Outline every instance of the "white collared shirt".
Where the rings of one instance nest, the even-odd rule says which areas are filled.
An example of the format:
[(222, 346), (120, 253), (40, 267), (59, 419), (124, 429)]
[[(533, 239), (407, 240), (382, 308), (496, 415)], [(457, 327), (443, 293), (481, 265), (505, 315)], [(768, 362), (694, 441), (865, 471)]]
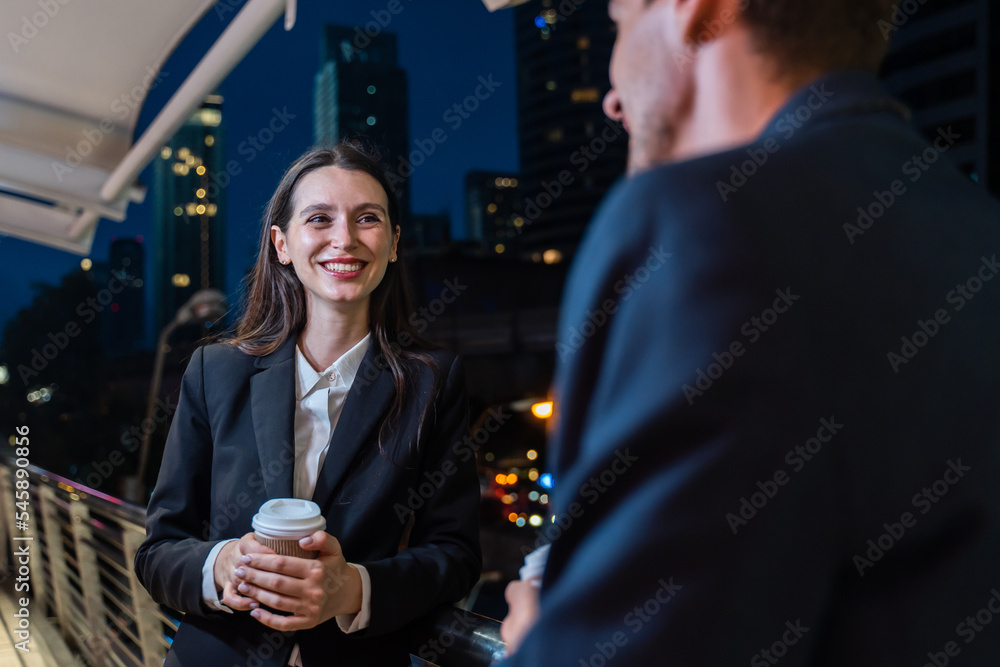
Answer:
[[(315, 370), (296, 344), (296, 399), (294, 421), (295, 459), (293, 470), (293, 497), (311, 500), (335, 428), (352, 384), (370, 343), (370, 333), (321, 373)], [(362, 581), (362, 608), (358, 614), (336, 616), (339, 627), (348, 634), (368, 627), (370, 619), (370, 578), (366, 568), (360, 565), (350, 564), (358, 570)], [(232, 613), (231, 609), (221, 603), (215, 588), (214, 565), (223, 546), (231, 540), (225, 540), (218, 543), (210, 552), (203, 567), (203, 596), (208, 607)], [(290, 656), (289, 665), (302, 666), (297, 643)]]

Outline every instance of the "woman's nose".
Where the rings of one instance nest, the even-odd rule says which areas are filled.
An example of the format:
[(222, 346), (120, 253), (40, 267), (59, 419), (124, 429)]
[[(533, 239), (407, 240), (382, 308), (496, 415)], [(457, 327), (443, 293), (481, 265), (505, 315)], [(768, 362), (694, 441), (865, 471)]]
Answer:
[(352, 247), (356, 244), (356, 238), (354, 226), (345, 219), (337, 219), (331, 226), (330, 244), (337, 248), (348, 249)]

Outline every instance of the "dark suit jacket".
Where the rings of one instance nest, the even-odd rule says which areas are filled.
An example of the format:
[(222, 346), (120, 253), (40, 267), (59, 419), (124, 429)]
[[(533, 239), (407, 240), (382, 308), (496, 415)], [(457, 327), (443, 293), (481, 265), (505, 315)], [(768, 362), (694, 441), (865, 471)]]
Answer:
[[(439, 378), (421, 363), (412, 368), (408, 395), (396, 431), (385, 430), (378, 445), (379, 428), (396, 394), (390, 370), (382, 368), (378, 344), (372, 341), (347, 398), (312, 497), (327, 519), (327, 532), (339, 540), (348, 561), (364, 565), (371, 577), (371, 617), (368, 629), (346, 636), (332, 619), (316, 627), (285, 636), (259, 623), (245, 612), (227, 613), (208, 609), (201, 596), (202, 567), (210, 549), (221, 539), (239, 537), (251, 530), (251, 518), (266, 499), (291, 496), (294, 453), (295, 337), (271, 355), (255, 358), (223, 343), (197, 349), (184, 375), (178, 406), (169, 432), (157, 483), (147, 511), (147, 537), (135, 556), (135, 571), (154, 599), (185, 614), (165, 664), (170, 665), (228, 667), (233, 664), (284, 665), (294, 643), (299, 642), (305, 667), (326, 664), (333, 655), (338, 665), (408, 665), (404, 626), (434, 607), (461, 599), (478, 579), (481, 563), (478, 534), (479, 490), (474, 457), (456, 445), (468, 430), (468, 408), (462, 367), (453, 353), (433, 351)], [(409, 548), (396, 553), (412, 512)], [(429, 406), (419, 442), (416, 429), (423, 407)]]
[(872, 75), (841, 71), (799, 91), (753, 145), (654, 169), (618, 183), (599, 211), (576, 257), (563, 302), (555, 386), (559, 421), (549, 465), (555, 471), (556, 522), (539, 532), (539, 545), (555, 538), (543, 583), (541, 620), (511, 665), (691, 665), (872, 666), (997, 664), (1000, 653), (1000, 473), (997, 408), (1000, 379), (1000, 207), (945, 159), (956, 128), (943, 127), (934, 149), (905, 120)]

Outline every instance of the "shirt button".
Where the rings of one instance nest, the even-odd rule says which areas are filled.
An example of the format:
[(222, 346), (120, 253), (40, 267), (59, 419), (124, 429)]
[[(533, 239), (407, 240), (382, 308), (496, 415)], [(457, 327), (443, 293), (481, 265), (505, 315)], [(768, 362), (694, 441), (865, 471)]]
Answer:
[(335, 381), (336, 379), (336, 374), (335, 372), (331, 372), (328, 376), (328, 380), (331, 382)]

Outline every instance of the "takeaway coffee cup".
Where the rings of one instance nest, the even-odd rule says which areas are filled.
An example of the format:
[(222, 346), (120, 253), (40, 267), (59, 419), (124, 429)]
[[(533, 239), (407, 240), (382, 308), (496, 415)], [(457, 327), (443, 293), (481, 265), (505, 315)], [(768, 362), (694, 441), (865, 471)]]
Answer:
[(279, 554), (304, 558), (317, 558), (319, 551), (302, 549), (298, 542), (301, 538), (306, 537), (318, 530), (325, 530), (326, 522), (317, 505), (309, 500), (290, 498), (270, 499), (262, 505), (251, 521), (256, 540)]

